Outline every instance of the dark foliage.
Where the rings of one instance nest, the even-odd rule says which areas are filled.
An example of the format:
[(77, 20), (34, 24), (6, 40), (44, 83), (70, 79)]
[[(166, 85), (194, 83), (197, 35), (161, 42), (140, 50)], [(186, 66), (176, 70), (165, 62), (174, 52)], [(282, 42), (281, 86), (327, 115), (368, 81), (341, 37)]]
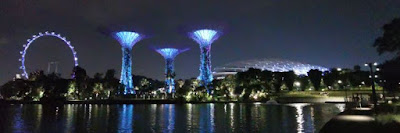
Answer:
[(295, 71), (288, 71), (290, 72), (286, 72), (282, 73), (284, 74), (284, 81), (285, 85), (288, 89), (290, 91), (294, 90), (293, 89), (293, 85), (295, 81), (296, 77), (295, 73), (293, 72)]
[(322, 72), (316, 69), (313, 69), (309, 71), (308, 74), (310, 80), (313, 85), (315, 90), (319, 91), (321, 86)]
[(390, 23), (386, 24), (382, 27), (384, 32), (383, 36), (377, 38), (373, 46), (377, 49), (378, 53), (381, 54), (388, 52), (397, 54), (397, 57), (400, 57), (400, 18), (394, 18)]

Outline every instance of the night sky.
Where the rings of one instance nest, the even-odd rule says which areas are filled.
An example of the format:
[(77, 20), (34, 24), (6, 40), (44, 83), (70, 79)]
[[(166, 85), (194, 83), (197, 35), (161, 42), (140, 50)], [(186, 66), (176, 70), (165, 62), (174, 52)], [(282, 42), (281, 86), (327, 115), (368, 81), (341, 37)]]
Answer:
[[(355, 65), (373, 61), (381, 62), (392, 57), (387, 55), (378, 56), (372, 45), (376, 37), (382, 34), (381, 26), (396, 17), (400, 17), (400, 0), (223, 0), (129, 0), (120, 1), (110, 0), (66, 0), (62, 1), (48, 0), (0, 0), (0, 84), (12, 79), (16, 73), (20, 73), (19, 51), (23, 49), (22, 45), (34, 34), (48, 30), (53, 31), (67, 37), (75, 47), (78, 54), (80, 66), (86, 69), (90, 76), (97, 72), (103, 73), (108, 69), (116, 69), (119, 77), (121, 62), (121, 49), (119, 43), (110, 36), (103, 33), (98, 29), (125, 30), (135, 30), (149, 36), (144, 40), (138, 42), (133, 48), (133, 74), (142, 75), (157, 79), (163, 80), (164, 60), (160, 55), (151, 49), (151, 47), (168, 44), (191, 48), (191, 50), (177, 56), (175, 64), (177, 78), (189, 78), (198, 76), (199, 54), (199, 49), (197, 44), (186, 36), (186, 32), (194, 28), (209, 27), (223, 27), (224, 34), (212, 45), (212, 61), (213, 67), (240, 60), (264, 58), (279, 58), (302, 62), (329, 67), (347, 67), (351, 68)], [(26, 56), (26, 65), (28, 73), (34, 70), (42, 69), (47, 70), (48, 62), (59, 61), (59, 70), (65, 78), (70, 74), (73, 66), (73, 59), (71, 51), (62, 41), (51, 37), (43, 37), (34, 42), (29, 49)]]

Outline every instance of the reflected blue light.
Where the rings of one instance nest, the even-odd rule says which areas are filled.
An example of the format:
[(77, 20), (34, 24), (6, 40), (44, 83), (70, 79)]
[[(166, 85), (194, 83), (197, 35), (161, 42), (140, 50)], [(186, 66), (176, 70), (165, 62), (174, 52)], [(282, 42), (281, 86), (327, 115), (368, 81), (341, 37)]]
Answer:
[(120, 121), (119, 125), (119, 129), (123, 131), (118, 131), (121, 132), (133, 132), (132, 125), (133, 127), (133, 116), (134, 112), (133, 107), (134, 109), (133, 105), (128, 105), (124, 104), (124, 106), (123, 104), (121, 109), (120, 107), (120, 114), (119, 112), (120, 116), (119, 121)]
[(133, 89), (134, 87), (132, 79), (132, 72), (131, 74), (132, 68), (132, 59), (131, 54), (132, 56), (132, 50), (131, 50), (134, 45), (143, 38), (142, 35), (139, 34), (135, 32), (125, 31), (119, 31), (121, 32), (117, 32), (113, 33), (113, 37), (119, 42), (122, 47), (122, 65), (120, 83), (123, 84), (125, 86), (124, 93), (124, 95), (129, 94), (135, 94), (135, 92)]
[(215, 111), (214, 108), (214, 104), (207, 104), (206, 107), (207, 108), (203, 108), (200, 110), (199, 123), (200, 132), (215, 132), (215, 124), (214, 119), (215, 121), (214, 115)]
[(178, 50), (180, 49), (172, 48), (162, 48), (160, 49), (156, 49), (156, 51), (164, 57), (166, 66), (165, 69), (165, 73), (166, 77), (165, 82), (166, 86), (164, 87), (167, 89), (167, 93), (174, 93), (175, 91), (175, 86), (174, 79), (175, 75), (174, 66), (174, 58), (179, 54), (183, 52), (188, 50), (189, 49)]
[(164, 108), (164, 114), (163, 114), (166, 120), (164, 120), (165, 127), (166, 126), (167, 126), (165, 130), (162, 132), (166, 133), (170, 133), (174, 132), (175, 128), (174, 129), (175, 125), (175, 105), (171, 104), (167, 104), (166, 106), (165, 104), (166, 108)]

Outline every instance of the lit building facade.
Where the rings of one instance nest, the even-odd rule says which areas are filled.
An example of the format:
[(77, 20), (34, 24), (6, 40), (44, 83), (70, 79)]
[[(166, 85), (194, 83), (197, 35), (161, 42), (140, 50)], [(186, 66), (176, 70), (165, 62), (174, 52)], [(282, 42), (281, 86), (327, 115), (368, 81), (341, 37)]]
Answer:
[(228, 75), (233, 75), (237, 73), (238, 72), (242, 72), (246, 71), (250, 68), (253, 68), (262, 70), (266, 70), (274, 72), (282, 72), (293, 71), (297, 75), (307, 75), (307, 72), (311, 70), (311, 69), (315, 69), (319, 70), (323, 72), (325, 71), (329, 71), (329, 69), (321, 66), (308, 64), (304, 63), (291, 61), (287, 60), (277, 59), (257, 59), (253, 60), (248, 60), (235, 62), (231, 63), (218, 67), (215, 68), (213, 73), (214, 77), (219, 79), (223, 78)]

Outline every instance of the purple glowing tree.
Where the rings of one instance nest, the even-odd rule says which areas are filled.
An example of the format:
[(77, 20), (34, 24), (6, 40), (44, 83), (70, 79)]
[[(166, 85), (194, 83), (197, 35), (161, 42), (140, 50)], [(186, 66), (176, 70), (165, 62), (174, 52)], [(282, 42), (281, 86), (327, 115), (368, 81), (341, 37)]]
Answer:
[(166, 75), (165, 83), (165, 88), (167, 89), (167, 93), (175, 93), (175, 84), (174, 79), (175, 75), (174, 66), (174, 58), (179, 54), (188, 50), (190, 49), (185, 49), (167, 48), (160, 48), (155, 50), (164, 57), (166, 66), (165, 69), (165, 77)]
[(115, 32), (112, 34), (115, 39), (119, 42), (122, 47), (122, 57), (123, 55), (122, 61), (122, 65), (120, 83), (121, 83), (125, 86), (124, 93), (124, 95), (129, 94), (135, 94), (134, 87), (132, 79), (132, 72), (131, 74), (132, 66), (132, 60), (131, 56), (132, 52), (132, 47), (139, 41), (143, 38), (143, 36), (135, 32), (125, 31), (121, 31), (119, 32)]
[(213, 79), (211, 68), (211, 52), (210, 54), (211, 49), (211, 45), (214, 41), (218, 39), (218, 38), (221, 34), (221, 32), (215, 30), (209, 29), (202, 29), (191, 32), (190, 34), (189, 34), (191, 38), (199, 44), (201, 52), (200, 58), (200, 62), (201, 62), (199, 70), (200, 70), (200, 74), (198, 78), (203, 86), (207, 87), (209, 94), (210, 92), (210, 91), (208, 87), (211, 83)]

